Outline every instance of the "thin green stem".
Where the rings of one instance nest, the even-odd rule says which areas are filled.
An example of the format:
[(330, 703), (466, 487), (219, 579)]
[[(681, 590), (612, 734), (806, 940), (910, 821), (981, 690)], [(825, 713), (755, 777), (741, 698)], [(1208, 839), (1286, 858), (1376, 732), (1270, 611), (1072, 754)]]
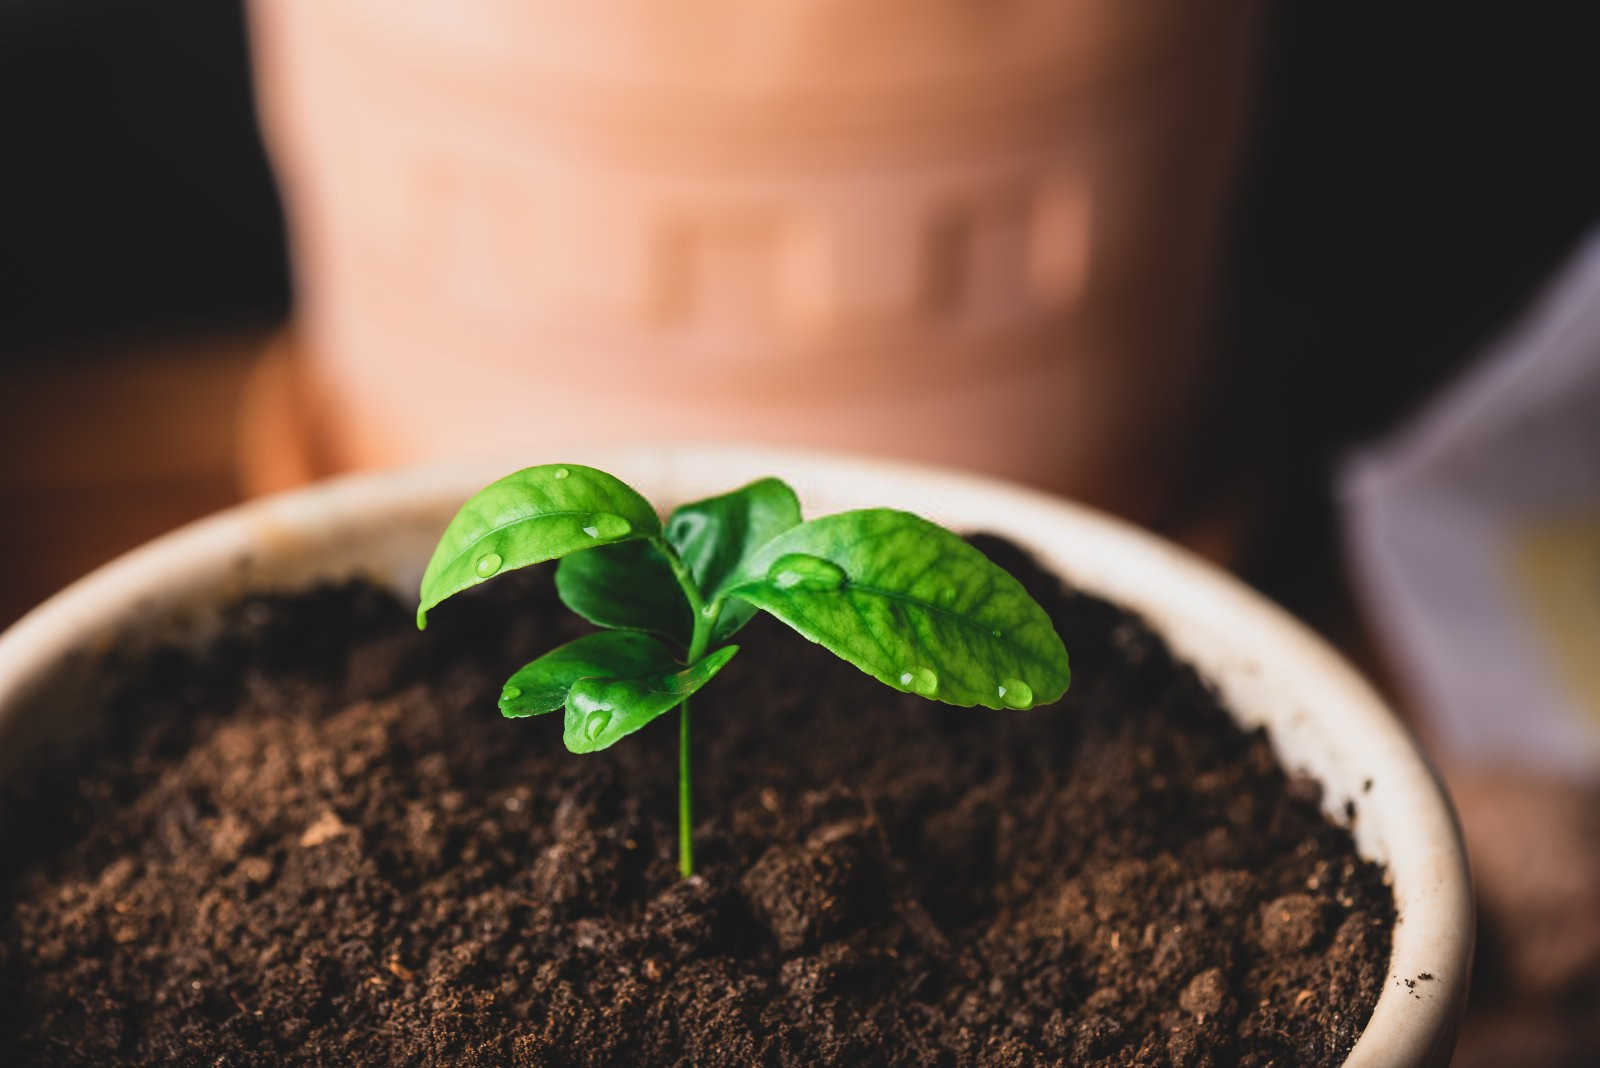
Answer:
[(688, 567), (679, 557), (672, 545), (658, 533), (649, 539), (667, 561), (694, 615), (696, 629), (700, 628), (700, 619), (704, 606), (704, 601), (694, 578)]
[[(679, 746), (679, 872), (685, 879), (693, 874), (691, 746), (690, 701), (686, 699), (680, 703)], [(704, 656), (711, 634), (711, 623), (701, 611), (696, 610), (694, 628), (687, 660), (691, 665)]]
[(691, 737), (689, 700), (684, 700), (679, 707), (679, 868), (681, 877), (687, 878), (693, 875), (692, 795), (691, 762)]
[[(659, 536), (653, 540), (668, 562), (690, 606), (693, 617), (693, 629), (686, 661), (692, 665), (705, 656), (720, 607), (720, 602), (712, 604), (710, 613), (691, 574), (669, 542)], [(691, 742), (690, 702), (686, 699), (679, 704), (679, 869), (682, 877), (689, 878), (693, 873)]]

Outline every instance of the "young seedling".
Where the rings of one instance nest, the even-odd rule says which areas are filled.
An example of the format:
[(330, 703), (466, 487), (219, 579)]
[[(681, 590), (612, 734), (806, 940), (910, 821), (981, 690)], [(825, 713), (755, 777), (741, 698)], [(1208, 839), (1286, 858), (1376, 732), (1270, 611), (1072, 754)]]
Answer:
[(441, 536), (421, 582), (418, 627), (438, 602), (506, 571), (560, 558), (554, 581), (562, 601), (575, 612), (604, 629), (560, 646), (519, 669), (504, 685), (498, 707), (507, 718), (565, 710), (564, 742), (574, 754), (603, 750), (675, 707), (679, 709), (679, 867), (685, 877), (693, 872), (689, 697), (708, 682), (739, 650), (727, 641), (761, 609), (891, 688), (959, 706), (1022, 709), (1059, 700), (1069, 684), (1068, 654), (1045, 612), (1014, 578), (956, 535), (908, 512), (880, 508), (849, 511), (803, 522), (795, 492), (773, 477), (674, 510), (664, 527), (651, 505), (624, 482), (592, 467), (550, 464), (521, 470), (491, 484), (466, 502)]

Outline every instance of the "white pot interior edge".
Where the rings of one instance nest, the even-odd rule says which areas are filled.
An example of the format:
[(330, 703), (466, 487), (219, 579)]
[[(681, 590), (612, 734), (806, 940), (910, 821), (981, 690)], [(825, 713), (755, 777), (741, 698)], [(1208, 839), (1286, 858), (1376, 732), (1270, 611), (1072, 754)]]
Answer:
[[(594, 451), (557, 459), (588, 462), (619, 474), (663, 509), (773, 473), (794, 484), (810, 516), (856, 507), (888, 505), (915, 511), (960, 531), (1002, 532), (1071, 582), (1140, 613), (1217, 688), (1242, 723), (1266, 725), (1284, 766), (1322, 781), (1326, 811), (1341, 824), (1346, 800), (1357, 806), (1352, 832), (1362, 854), (1389, 865), (1399, 915), (1389, 980), (1348, 1065), (1433, 1063), (1450, 1040), (1461, 1008), (1472, 941), (1472, 905), (1460, 836), (1442, 790), (1409, 737), (1368, 684), (1322, 641), (1285, 613), (1214, 567), (1148, 533), (1090, 510), (998, 481), (902, 464), (792, 451), (708, 446)], [(442, 526), (467, 494), (513, 467), (502, 460), (345, 478), (241, 506), (157, 540), (77, 582), (0, 636), (0, 733), (62, 662), (91, 663), (97, 653), (139, 627), (204, 629), (220, 605), (249, 589), (295, 587), (320, 579), (365, 572), (412, 598), (424, 563)], [(1410, 988), (1402, 981), (1425, 972), (1437, 977)]]

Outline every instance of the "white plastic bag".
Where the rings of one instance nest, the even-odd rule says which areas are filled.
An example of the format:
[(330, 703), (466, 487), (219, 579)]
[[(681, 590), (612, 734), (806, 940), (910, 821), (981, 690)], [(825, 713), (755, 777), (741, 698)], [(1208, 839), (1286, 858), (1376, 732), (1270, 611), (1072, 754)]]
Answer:
[(1349, 458), (1339, 475), (1345, 533), (1361, 599), (1411, 700), (1427, 719), (1425, 726), (1443, 756), (1454, 764), (1507, 766), (1586, 780), (1600, 780), (1600, 233), (1581, 248), (1528, 315), (1397, 435)]

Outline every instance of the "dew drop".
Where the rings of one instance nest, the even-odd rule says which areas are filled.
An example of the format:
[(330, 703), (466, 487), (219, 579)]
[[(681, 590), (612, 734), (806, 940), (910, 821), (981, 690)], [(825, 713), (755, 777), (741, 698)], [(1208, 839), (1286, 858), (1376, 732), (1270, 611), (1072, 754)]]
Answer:
[(1026, 709), (1033, 706), (1034, 694), (1029, 685), (1021, 680), (1013, 678), (1002, 679), (997, 689), (997, 695), (1004, 704), (1015, 709)]
[(997, 639), (1002, 637), (1002, 631), (998, 629), (995, 629), (991, 631), (992, 636)]
[(611, 722), (611, 713), (609, 709), (598, 708), (588, 714), (585, 721), (584, 730), (586, 737), (591, 741), (597, 740)]
[(566, 479), (569, 475), (569, 470), (564, 467), (557, 467), (552, 473), (552, 477), (557, 480)]
[(589, 537), (599, 539), (614, 539), (624, 537), (632, 531), (631, 523), (622, 517), (611, 513), (592, 513), (583, 519), (582, 529)]
[(713, 603), (707, 603), (702, 606), (701, 611), (702, 617), (709, 620), (714, 618), (719, 614), (719, 609), (717, 605)]
[(800, 587), (810, 590), (827, 591), (840, 589), (848, 579), (845, 571), (837, 565), (825, 559), (807, 554), (795, 553), (780, 556), (769, 569), (767, 577), (778, 589), (785, 590)]
[(509, 684), (503, 687), (501, 698), (502, 701), (513, 701), (522, 695), (521, 688)]
[(492, 576), (500, 570), (504, 559), (497, 553), (489, 552), (478, 558), (475, 563), (474, 568), (477, 575), (486, 578)]
[(925, 667), (918, 667), (913, 669), (902, 672), (899, 678), (901, 684), (908, 687), (913, 691), (924, 696), (933, 696), (937, 691), (939, 682), (937, 674), (933, 671)]

